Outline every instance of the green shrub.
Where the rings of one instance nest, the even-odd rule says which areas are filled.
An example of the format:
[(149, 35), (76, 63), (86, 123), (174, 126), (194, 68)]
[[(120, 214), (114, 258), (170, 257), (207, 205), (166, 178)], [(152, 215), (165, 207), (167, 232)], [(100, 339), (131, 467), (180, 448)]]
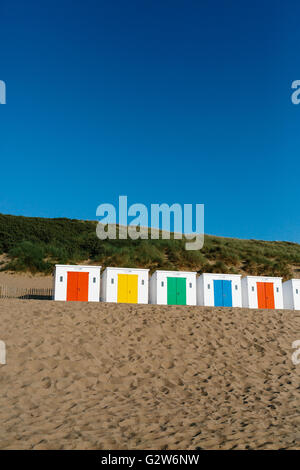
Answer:
[(8, 269), (19, 271), (23, 271), (28, 270), (34, 273), (37, 272), (50, 272), (52, 267), (51, 263), (44, 261), (45, 251), (44, 246), (27, 241), (23, 241), (10, 250), (9, 254), (11, 261), (8, 266)]

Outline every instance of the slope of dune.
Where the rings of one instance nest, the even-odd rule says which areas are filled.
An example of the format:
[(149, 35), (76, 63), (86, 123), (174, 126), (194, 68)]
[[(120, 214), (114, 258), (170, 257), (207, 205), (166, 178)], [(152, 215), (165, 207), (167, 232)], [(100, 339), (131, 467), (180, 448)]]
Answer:
[(75, 303), (27, 300), (0, 300), (0, 339), (6, 342), (8, 364), (0, 366), (0, 449), (265, 449), (300, 449), (300, 395), (299, 382), (300, 366), (293, 365), (291, 358), (293, 341), (300, 338), (300, 312), (169, 306)]
[(148, 239), (119, 239), (119, 226), (115, 227), (117, 232), (117, 239), (99, 240), (96, 234), (97, 222), (60, 218), (55, 219), (17, 216), (0, 214), (0, 270), (8, 272), (25, 272), (51, 274), (55, 264), (85, 264), (100, 265), (104, 268), (110, 266), (149, 268), (151, 272), (157, 269), (195, 271), (199, 272), (234, 273), (253, 275), (279, 276), (285, 279), (300, 278), (300, 244), (282, 241), (249, 240), (205, 235), (203, 249), (186, 251), (186, 240), (174, 238), (174, 233), (169, 233), (170, 239), (153, 239), (149, 228)]

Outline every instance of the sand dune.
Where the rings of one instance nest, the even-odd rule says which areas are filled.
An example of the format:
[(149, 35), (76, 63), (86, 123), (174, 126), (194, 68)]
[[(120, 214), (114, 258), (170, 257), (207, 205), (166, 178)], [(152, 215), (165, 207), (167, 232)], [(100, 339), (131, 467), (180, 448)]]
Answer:
[(29, 300), (0, 300), (0, 339), (7, 343), (7, 365), (0, 365), (0, 449), (249, 449), (300, 449), (300, 412), (299, 366), (291, 364), (291, 343), (300, 337), (300, 312), (194, 307), (174, 307), (79, 303), (65, 303)]
[(32, 275), (28, 273), (1, 272), (0, 273), (0, 285), (17, 288), (31, 288), (35, 289), (44, 288), (53, 288), (53, 276), (38, 274)]

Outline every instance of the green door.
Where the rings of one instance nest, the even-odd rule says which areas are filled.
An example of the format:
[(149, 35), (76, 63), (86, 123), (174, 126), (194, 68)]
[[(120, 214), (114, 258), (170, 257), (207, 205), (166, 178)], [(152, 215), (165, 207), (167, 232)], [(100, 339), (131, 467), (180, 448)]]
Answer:
[(168, 277), (167, 280), (167, 301), (168, 305), (176, 305), (177, 301), (177, 295), (176, 297), (177, 287), (177, 278), (172, 277)]
[(168, 305), (186, 305), (186, 278), (168, 277), (167, 280), (167, 301)]
[(176, 304), (179, 305), (186, 305), (186, 278), (177, 278), (177, 300)]

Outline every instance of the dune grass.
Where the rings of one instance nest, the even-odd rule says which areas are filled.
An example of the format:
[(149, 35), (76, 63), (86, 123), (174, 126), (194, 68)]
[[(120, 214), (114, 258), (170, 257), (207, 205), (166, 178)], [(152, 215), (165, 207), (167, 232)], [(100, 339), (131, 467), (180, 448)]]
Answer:
[(80, 263), (99, 264), (104, 267), (111, 266), (144, 267), (151, 270), (160, 269), (181, 270), (185, 269), (205, 272), (236, 273), (258, 275), (281, 276), (285, 279), (296, 277), (300, 270), (300, 245), (295, 243), (276, 241), (244, 240), (206, 235), (203, 249), (199, 251), (185, 251), (185, 240), (165, 239), (153, 240), (99, 240), (96, 235), (96, 221), (82, 221), (70, 219), (57, 219), (35, 218), (0, 214), (0, 254), (8, 255), (8, 260), (2, 262), (1, 269), (15, 271), (29, 271), (33, 273), (51, 273), (55, 264), (76, 264)]

